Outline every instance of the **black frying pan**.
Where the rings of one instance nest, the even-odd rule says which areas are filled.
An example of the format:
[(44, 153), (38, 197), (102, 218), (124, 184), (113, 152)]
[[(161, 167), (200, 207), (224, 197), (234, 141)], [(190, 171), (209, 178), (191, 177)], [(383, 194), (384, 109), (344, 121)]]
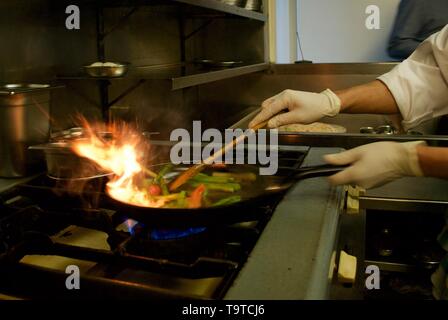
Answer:
[[(233, 172), (231, 173), (254, 172), (257, 176), (257, 180), (247, 185), (243, 185), (241, 192), (237, 194), (242, 195), (242, 200), (237, 203), (215, 207), (204, 207), (195, 209), (185, 208), (154, 208), (142, 207), (124, 203), (109, 197), (114, 207), (122, 214), (127, 217), (151, 226), (164, 227), (182, 227), (205, 226), (224, 224), (256, 220), (267, 214), (263, 207), (268, 207), (280, 199), (284, 194), (293, 184), (302, 179), (315, 177), (328, 176), (338, 172), (346, 167), (324, 165), (301, 168), (292, 170), (285, 176), (265, 176), (259, 175), (259, 167), (255, 165), (227, 165), (225, 169), (218, 171)], [(174, 169), (180, 171), (185, 170), (188, 166), (179, 166)], [(209, 173), (218, 169), (206, 168), (203, 173)]]

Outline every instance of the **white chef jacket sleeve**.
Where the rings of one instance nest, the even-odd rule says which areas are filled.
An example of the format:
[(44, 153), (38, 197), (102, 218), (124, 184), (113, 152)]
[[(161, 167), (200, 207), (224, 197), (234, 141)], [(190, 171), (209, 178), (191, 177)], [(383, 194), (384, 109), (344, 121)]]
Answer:
[(378, 80), (382, 81), (389, 89), (395, 99), (403, 119), (402, 123), (404, 128), (407, 130), (433, 118), (448, 114), (448, 25), (439, 32), (431, 36), (422, 43), (410, 57), (398, 65), (391, 71), (379, 77)]

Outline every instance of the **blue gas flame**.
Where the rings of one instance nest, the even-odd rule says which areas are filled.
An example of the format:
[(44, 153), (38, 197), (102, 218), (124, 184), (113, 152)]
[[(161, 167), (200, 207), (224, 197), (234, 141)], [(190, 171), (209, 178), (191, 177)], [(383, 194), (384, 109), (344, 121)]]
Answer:
[(184, 229), (180, 229), (158, 230), (152, 230), (150, 234), (150, 238), (154, 240), (162, 240), (177, 239), (200, 233), (206, 230), (206, 228), (204, 227), (190, 227), (192, 228)]

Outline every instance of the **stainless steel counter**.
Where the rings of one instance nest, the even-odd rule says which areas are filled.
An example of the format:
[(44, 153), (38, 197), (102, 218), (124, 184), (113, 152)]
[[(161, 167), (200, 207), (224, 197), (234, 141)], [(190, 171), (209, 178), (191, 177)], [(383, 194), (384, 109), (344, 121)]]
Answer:
[[(258, 241), (247, 262), (224, 299), (327, 299), (330, 284), (329, 273), (333, 252), (336, 246), (340, 209), (343, 202), (343, 190), (339, 187), (331, 187), (325, 178), (314, 178), (298, 182), (288, 193), (276, 209), (274, 214)], [(341, 149), (317, 148), (312, 148), (309, 153), (303, 165), (319, 164), (323, 154), (339, 151)]]
[(0, 179), (0, 193), (8, 189), (13, 187), (18, 184), (25, 182), (32, 179), (34, 176), (30, 177), (21, 178), (7, 179)]
[[(331, 187), (323, 177), (300, 181), (291, 189), (277, 208), (271, 220), (267, 225), (245, 265), (227, 294), (225, 299), (329, 299), (330, 282), (329, 278), (333, 252), (339, 240), (338, 234), (345, 238), (339, 226), (341, 222), (340, 209), (344, 199), (342, 189)], [(434, 178), (403, 178), (378, 188), (368, 190), (365, 196), (360, 198), (360, 207), (385, 210), (416, 211), (438, 211), (446, 207), (448, 199), (448, 181)], [(312, 148), (303, 165), (319, 164), (322, 154), (333, 152), (340, 149), (320, 148)], [(346, 239), (342, 242), (360, 246), (355, 252), (362, 251), (362, 235), (355, 244)], [(347, 231), (352, 234), (363, 232), (362, 230), (353, 230), (353, 224)], [(358, 299), (358, 296), (349, 296), (349, 299)], [(362, 262), (357, 272), (362, 272)], [(362, 260), (364, 256), (357, 256)], [(361, 224), (357, 228), (363, 228)]]

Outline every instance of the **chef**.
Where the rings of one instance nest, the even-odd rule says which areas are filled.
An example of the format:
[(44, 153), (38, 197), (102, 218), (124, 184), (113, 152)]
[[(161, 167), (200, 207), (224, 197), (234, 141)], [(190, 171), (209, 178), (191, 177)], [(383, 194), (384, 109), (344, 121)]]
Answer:
[(441, 30), (448, 22), (448, 2), (445, 0), (401, 0), (388, 46), (388, 52), (391, 57), (399, 59), (404, 59), (409, 57), (422, 41), (434, 33)]
[[(448, 114), (448, 25), (424, 41), (413, 54), (388, 73), (381, 76), (373, 82), (339, 91), (326, 90), (320, 93), (286, 90), (262, 102), (262, 110), (249, 125), (252, 126), (269, 119), (268, 127), (273, 128), (294, 123), (310, 124), (326, 116), (334, 116), (341, 112), (352, 113), (401, 114), (403, 129), (410, 129), (428, 120)], [(331, 184), (355, 184), (365, 188), (375, 187), (404, 176), (426, 176), (448, 178), (448, 148), (430, 147), (421, 141), (403, 143), (387, 142), (379, 142), (365, 145), (336, 154), (325, 155), (325, 162), (337, 165), (348, 165), (348, 168), (330, 177)], [(434, 295), (438, 298), (448, 299), (448, 259), (447, 257), (433, 278), (436, 284)], [(445, 237), (446, 243), (441, 243), (448, 252), (448, 232), (441, 234), (440, 240)], [(279, 114), (283, 109), (287, 112)]]

